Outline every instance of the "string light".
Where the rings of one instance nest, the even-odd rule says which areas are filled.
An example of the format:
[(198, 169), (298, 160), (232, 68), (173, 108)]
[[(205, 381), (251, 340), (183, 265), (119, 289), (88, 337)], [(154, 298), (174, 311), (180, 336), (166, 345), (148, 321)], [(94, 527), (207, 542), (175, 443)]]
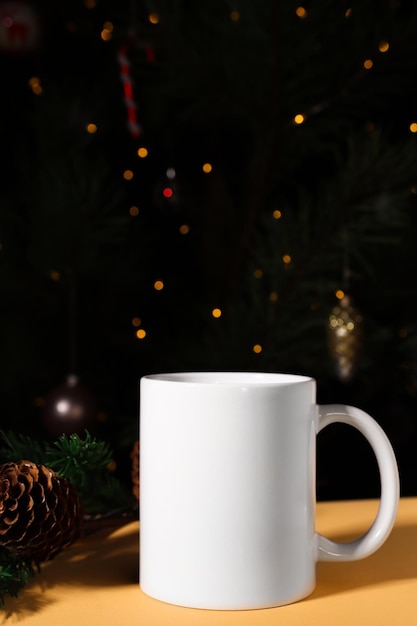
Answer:
[(307, 12), (305, 8), (301, 6), (300, 6), (298, 7), (297, 7), (295, 12), (297, 16), (298, 17), (302, 19), (306, 17), (307, 16)]
[(337, 291), (336, 289), (335, 295), (337, 299), (342, 300), (345, 296), (345, 292), (343, 290), (339, 289)]
[(412, 133), (416, 133), (417, 131), (417, 122), (412, 122), (409, 127), (409, 128)]
[(108, 41), (112, 38), (113, 24), (110, 22), (105, 22), (105, 23), (101, 32), (101, 37), (103, 41)]
[(30, 87), (32, 91), (35, 95), (40, 95), (43, 91), (42, 87), (40, 83), (40, 79), (37, 77), (31, 77), (28, 82)]
[(156, 280), (154, 283), (154, 289), (158, 291), (159, 291), (163, 290), (164, 286), (164, 285), (163, 281), (159, 280)]
[(298, 114), (294, 116), (294, 122), (296, 125), (300, 125), (305, 122), (305, 118), (303, 114)]
[(291, 263), (292, 259), (290, 255), (288, 254), (284, 254), (286, 255), (283, 255), (282, 259), (284, 263), (285, 264), (287, 265)]
[(274, 219), (278, 220), (279, 219), (282, 217), (282, 212), (280, 211), (281, 210), (275, 209), (272, 214)]
[(93, 123), (89, 123), (88, 125), (87, 123), (86, 129), (89, 134), (93, 134), (97, 132), (97, 125)]
[(146, 332), (144, 329), (138, 329), (136, 333), (136, 337), (139, 339), (143, 339), (145, 338), (147, 333)]
[(261, 353), (263, 348), (262, 347), (260, 344), (255, 344), (253, 347), (253, 351), (255, 354), (259, 354)]
[(55, 270), (51, 270), (50, 272), (49, 270), (49, 277), (54, 281), (59, 281), (60, 279), (60, 274), (59, 272)]
[(373, 66), (373, 61), (370, 59), (366, 59), (363, 64), (363, 67), (368, 70), (372, 68)]
[(148, 151), (146, 147), (144, 147), (142, 146), (138, 148), (137, 153), (140, 158), (146, 158), (148, 155)]
[(133, 171), (131, 170), (125, 170), (123, 173), (123, 178), (126, 180), (132, 180), (134, 176)]
[(222, 314), (222, 312), (220, 308), (214, 308), (211, 313), (214, 318), (220, 318)]
[(211, 173), (212, 169), (213, 169), (212, 164), (211, 164), (207, 162), (203, 164), (202, 169), (204, 173)]

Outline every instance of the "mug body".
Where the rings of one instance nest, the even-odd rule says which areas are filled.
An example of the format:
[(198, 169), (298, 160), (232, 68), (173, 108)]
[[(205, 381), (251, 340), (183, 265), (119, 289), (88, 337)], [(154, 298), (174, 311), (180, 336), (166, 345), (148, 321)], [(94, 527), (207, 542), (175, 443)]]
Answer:
[(315, 381), (307, 377), (270, 373), (207, 372), (164, 374), (144, 376), (140, 384), (140, 587), (151, 597), (173, 604), (197, 608), (238, 610), (273, 607), (293, 602), (310, 595), (315, 585), (316, 542), (314, 529), (315, 507), (315, 455), (317, 414)]

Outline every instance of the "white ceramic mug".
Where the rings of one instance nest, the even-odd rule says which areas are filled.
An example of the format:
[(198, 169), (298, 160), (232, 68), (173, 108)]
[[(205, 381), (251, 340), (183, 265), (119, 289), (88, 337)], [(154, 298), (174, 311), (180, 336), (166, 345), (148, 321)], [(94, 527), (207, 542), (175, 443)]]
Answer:
[[(399, 496), (398, 468), (392, 448), (384, 432), (374, 419), (360, 409), (342, 405), (317, 406), (316, 401), (316, 382), (312, 378), (277, 373), (195, 372), (144, 376), (140, 382), (140, 586), (147, 595), (165, 602), (194, 608), (239, 610), (273, 607), (294, 602), (308, 596), (315, 588), (315, 565), (318, 560), (346, 561), (363, 558), (377, 550), (388, 537), (396, 518)], [(376, 455), (381, 479), (381, 495), (378, 515), (367, 533), (352, 543), (335, 543), (315, 532), (315, 464), (316, 434), (332, 422), (342, 422), (355, 427), (366, 437)]]

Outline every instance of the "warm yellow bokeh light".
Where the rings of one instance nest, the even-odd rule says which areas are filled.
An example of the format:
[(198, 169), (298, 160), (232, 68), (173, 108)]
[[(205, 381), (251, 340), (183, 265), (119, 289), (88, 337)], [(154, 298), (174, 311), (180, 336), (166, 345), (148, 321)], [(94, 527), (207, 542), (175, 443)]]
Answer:
[(111, 40), (112, 36), (112, 33), (110, 29), (104, 28), (101, 32), (101, 37), (103, 41), (107, 41)]
[(213, 168), (211, 164), (207, 162), (203, 164), (202, 169), (204, 173), (209, 173), (211, 172)]
[(276, 209), (273, 212), (273, 218), (278, 220), (279, 219), (282, 217), (282, 214), (280, 210)]
[(339, 289), (335, 291), (335, 294), (336, 298), (341, 300), (342, 299), (345, 297), (345, 292), (343, 290)]
[(411, 132), (414, 133), (416, 133), (417, 131), (417, 122), (412, 122), (409, 127)]
[(49, 277), (53, 280), (55, 281), (59, 281), (61, 276), (59, 272), (55, 270), (51, 270), (49, 273)]
[(132, 318), (132, 325), (136, 327), (139, 327), (141, 324), (141, 319), (138, 317), (136, 316)]
[(305, 7), (300, 6), (296, 8), (296, 15), (300, 18), (304, 18), (307, 16), (307, 12), (305, 8)]
[(148, 155), (148, 151), (146, 147), (142, 146), (137, 150), (137, 153), (140, 158), (146, 158)]
[(389, 47), (389, 43), (386, 41), (381, 41), (378, 47), (379, 51), (384, 53), (384, 52), (388, 51)]
[(136, 217), (139, 213), (139, 208), (136, 206), (131, 206), (129, 210), (129, 214), (133, 217)]
[(285, 265), (286, 264), (290, 264), (292, 260), (291, 256), (288, 254), (284, 254), (286, 255), (283, 255), (282, 259)]
[(131, 170), (125, 170), (123, 173), (123, 178), (126, 180), (132, 180), (134, 176), (133, 171)]
[(97, 125), (93, 123), (89, 123), (88, 125), (87, 123), (86, 129), (89, 134), (93, 134), (97, 132)]
[(294, 123), (298, 125), (304, 123), (305, 119), (304, 115), (300, 114), (298, 114), (294, 116)]
[(38, 77), (31, 77), (28, 82), (30, 87), (32, 91), (35, 95), (39, 95), (41, 94), (43, 90)]
[(146, 336), (146, 331), (143, 329), (139, 329), (136, 333), (136, 337), (139, 339), (144, 339)]
[(154, 289), (158, 291), (160, 291), (164, 288), (164, 284), (162, 280), (156, 280), (154, 283)]
[(186, 224), (184, 224), (180, 226), (179, 230), (180, 234), (184, 235), (188, 234), (190, 229), (188, 225)]
[(214, 318), (220, 318), (222, 314), (222, 312), (220, 308), (214, 308), (211, 313)]
[(262, 351), (262, 346), (259, 344), (255, 344), (253, 347), (253, 352), (257, 354), (261, 353)]
[(373, 61), (370, 59), (366, 59), (363, 64), (364, 68), (368, 70), (372, 68), (373, 66)]
[(151, 24), (158, 24), (159, 22), (159, 14), (154, 12), (149, 14), (148, 19)]

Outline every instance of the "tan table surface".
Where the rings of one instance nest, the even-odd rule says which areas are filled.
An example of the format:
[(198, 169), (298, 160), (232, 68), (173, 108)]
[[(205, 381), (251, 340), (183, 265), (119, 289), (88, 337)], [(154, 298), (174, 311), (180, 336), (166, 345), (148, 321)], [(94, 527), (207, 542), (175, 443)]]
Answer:
[[(43, 565), (42, 570), (20, 594), (18, 598), (6, 598), (6, 606), (0, 614), (0, 624), (30, 626), (212, 626), (345, 626), (417, 626), (417, 498), (402, 498), (397, 521), (390, 537), (379, 551), (364, 560), (348, 563), (317, 563), (317, 589), (306, 599), (288, 606), (270, 609), (250, 611), (218, 611), (187, 609), (166, 604), (147, 597), (138, 586), (138, 522), (131, 522), (113, 531), (101, 530), (83, 538), (52, 561)], [(366, 530), (374, 518), (378, 504), (375, 500), (323, 502), (317, 505), (317, 530), (331, 538), (343, 541), (353, 539)]]

